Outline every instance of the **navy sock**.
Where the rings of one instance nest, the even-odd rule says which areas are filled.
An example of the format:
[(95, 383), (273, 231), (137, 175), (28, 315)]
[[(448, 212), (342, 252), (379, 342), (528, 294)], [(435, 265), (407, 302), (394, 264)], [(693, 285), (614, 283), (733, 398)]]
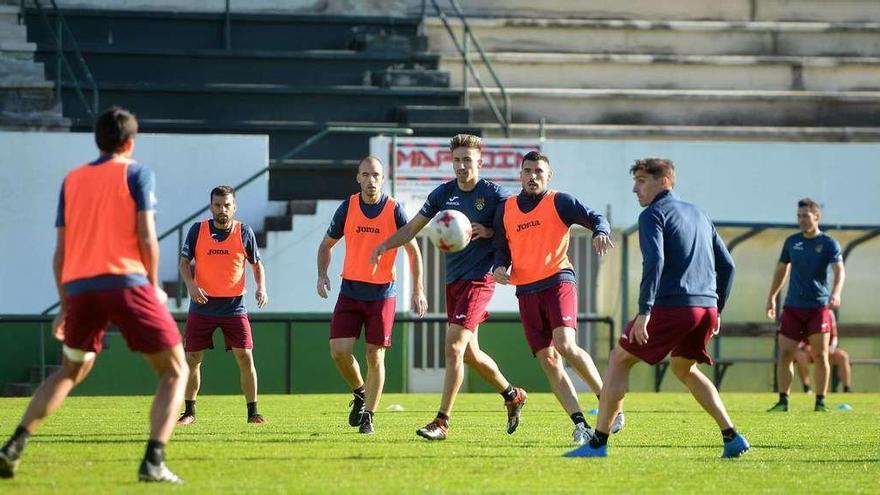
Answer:
[(592, 448), (599, 448), (606, 445), (610, 434), (595, 430), (594, 434), (589, 443)]
[(365, 398), (365, 390), (364, 386), (362, 386), (352, 390), (353, 394), (362, 400), (366, 399)]
[(817, 394), (815, 400), (815, 405), (817, 406), (824, 405), (825, 399), (825, 395), (821, 395)]
[(736, 432), (735, 428), (731, 427), (732, 428), (721, 430), (721, 432), (722, 436), (725, 443), (732, 441), (735, 437), (737, 433)]
[(787, 393), (779, 393), (779, 402), (784, 404), (788, 404), (788, 400), (789, 396)]
[(185, 400), (185, 409), (184, 414), (186, 415), (190, 415), (194, 416), (196, 412), (195, 406), (197, 401), (193, 400)]
[(2, 448), (9, 453), (11, 453), (20, 454), (24, 449), (30, 436), (30, 432), (22, 426), (18, 426), (9, 440)]
[(571, 414), (570, 417), (574, 424), (582, 423), (586, 425), (587, 425), (586, 419), (585, 418), (582, 412), (578, 412)]
[(165, 444), (161, 442), (154, 440), (148, 440), (147, 446), (144, 458), (150, 463), (156, 465), (161, 464), (164, 460), (164, 450)]
[(508, 385), (508, 386), (505, 390), (500, 393), (503, 398), (507, 401), (511, 401), (516, 397), (516, 393), (514, 387), (513, 389), (512, 385)]
[(445, 413), (438, 411), (436, 417), (436, 419), (438, 419), (448, 422), (449, 418), (449, 416)]
[(256, 401), (247, 403), (248, 414), (248, 418), (253, 416), (258, 415), (257, 402)]

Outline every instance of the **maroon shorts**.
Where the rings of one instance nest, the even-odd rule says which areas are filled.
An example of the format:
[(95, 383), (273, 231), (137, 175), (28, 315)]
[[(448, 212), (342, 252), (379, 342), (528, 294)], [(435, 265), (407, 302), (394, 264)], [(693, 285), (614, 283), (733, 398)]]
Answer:
[(811, 335), (818, 333), (831, 333), (832, 319), (831, 312), (828, 307), (810, 308), (797, 308), (786, 306), (783, 310), (780, 320), (778, 333), (792, 340), (799, 341), (805, 340)]
[(575, 284), (567, 282), (558, 284), (542, 291), (518, 296), (520, 314), (528, 344), (533, 354), (552, 345), (553, 341), (552, 330), (559, 327), (577, 328), (577, 288)]
[(491, 274), (487, 274), (483, 279), (475, 280), (458, 280), (446, 286), (446, 300), (447, 320), (449, 324), (459, 325), (471, 331), (476, 331), (479, 325), (488, 318), (489, 313), (485, 310), (495, 290), (495, 281)]
[(233, 348), (242, 349), (253, 349), (253, 341), (251, 328), (247, 314), (228, 316), (208, 316), (190, 312), (187, 317), (184, 339), (184, 351), (189, 352), (197, 352), (213, 348), (213, 333), (219, 327), (223, 333), (225, 342), (225, 348), (227, 352)]
[(711, 365), (713, 361), (705, 349), (718, 322), (717, 307), (655, 307), (651, 311), (650, 319), (647, 326), (648, 340), (645, 345), (640, 345), (630, 338), (634, 320), (628, 323), (619, 341), (622, 348), (648, 364), (656, 364), (663, 360), (670, 352), (673, 357), (680, 357)]
[(102, 348), (102, 339), (107, 326), (111, 322), (118, 326), (130, 350), (148, 354), (152, 354), (170, 349), (181, 342), (180, 332), (168, 309), (158, 301), (154, 288), (150, 284), (141, 286), (111, 289), (68, 296), (64, 322), (65, 331), (64, 343), (67, 347), (88, 352), (100, 352)]
[(381, 300), (371, 301), (362, 301), (340, 294), (330, 322), (330, 339), (343, 338), (359, 338), (362, 326), (364, 328), (365, 340), (368, 344), (389, 348), (392, 344), (392, 332), (394, 321), (396, 305), (396, 298), (392, 297)]

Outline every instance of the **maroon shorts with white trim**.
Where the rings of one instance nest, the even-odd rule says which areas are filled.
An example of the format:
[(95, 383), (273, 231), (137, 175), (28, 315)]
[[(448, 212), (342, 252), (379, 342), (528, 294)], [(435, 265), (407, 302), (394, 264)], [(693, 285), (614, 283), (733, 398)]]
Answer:
[(706, 348), (718, 323), (717, 307), (660, 307), (656, 306), (652, 308), (647, 328), (648, 340), (646, 344), (640, 345), (630, 338), (634, 320), (629, 322), (619, 340), (620, 347), (649, 364), (657, 364), (670, 354), (674, 357), (680, 357), (711, 365), (713, 361)]
[(168, 309), (158, 301), (154, 287), (150, 285), (137, 286), (82, 293), (68, 297), (64, 320), (64, 343), (67, 347), (87, 352), (100, 352), (102, 348), (102, 338), (110, 321), (120, 328), (123, 337), (131, 350), (147, 354), (152, 354), (170, 349), (181, 342), (180, 332)]
[(373, 301), (363, 301), (340, 294), (331, 319), (330, 328), (330, 339), (343, 338), (359, 338), (363, 327), (366, 343), (387, 348), (391, 347), (396, 304), (396, 297)]
[(241, 349), (253, 349), (252, 331), (247, 314), (227, 316), (209, 316), (190, 312), (187, 317), (184, 338), (184, 351), (189, 352), (197, 352), (213, 348), (213, 333), (219, 327), (224, 334), (225, 350), (228, 351), (234, 348)]
[(446, 286), (446, 298), (447, 320), (449, 324), (459, 325), (471, 331), (476, 331), (479, 325), (488, 318), (489, 313), (485, 310), (495, 290), (495, 281), (491, 274), (487, 274), (482, 280), (458, 280)]
[(811, 335), (819, 333), (831, 333), (832, 321), (831, 311), (826, 306), (815, 308), (797, 308), (786, 306), (783, 310), (780, 320), (778, 333), (792, 340), (799, 341), (806, 339)]
[(575, 284), (569, 282), (565, 282), (535, 293), (518, 295), (519, 308), (527, 342), (533, 354), (553, 344), (552, 330), (559, 327), (577, 328), (577, 288)]

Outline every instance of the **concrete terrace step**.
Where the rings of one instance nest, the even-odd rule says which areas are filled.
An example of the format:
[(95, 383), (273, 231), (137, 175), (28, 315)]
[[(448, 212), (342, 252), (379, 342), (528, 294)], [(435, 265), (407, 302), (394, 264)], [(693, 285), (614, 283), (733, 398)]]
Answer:
[[(566, 53), (525, 53), (506, 52), (486, 54), (492, 66), (506, 86), (523, 87), (646, 89), (711, 89), (853, 91), (880, 90), (880, 57), (826, 57), (699, 55), (661, 55)], [(452, 86), (462, 87), (462, 59), (456, 55), (442, 58), (442, 67), (450, 72)], [(473, 61), (483, 74), (488, 74), (483, 63)]]
[[(473, 18), (468, 21), (483, 50), (488, 51), (627, 53), (662, 53), (673, 54), (788, 55), (811, 56), (821, 55), (880, 56), (880, 22), (835, 22), (715, 21), (599, 19), (505, 18)], [(427, 34), (431, 48), (445, 54), (458, 53), (439, 17), (426, 20)], [(451, 20), (454, 31), (460, 33), (460, 23)]]
[[(601, 18), (652, 19), (678, 19), (749, 20), (810, 20), (833, 21), (880, 21), (880, 3), (875, 0), (733, 0), (679, 0), (663, 2), (652, 0), (548, 0), (537, 2), (533, 0), (469, 0), (460, 3), (466, 16), (505, 17)], [(411, 1), (410, 12), (415, 13), (420, 2)], [(444, 5), (445, 11), (451, 14), (453, 9)], [(428, 8), (428, 13), (433, 16), (436, 9)]]
[[(537, 123), (542, 117), (555, 124), (712, 125), (822, 127), (875, 127), (880, 120), (880, 92), (764, 91), (720, 90), (645, 90), (533, 88), (508, 88), (506, 92), (511, 96), (514, 123)], [(494, 122), (480, 94), (479, 88), (469, 88), (477, 122)], [(497, 89), (492, 89), (489, 94), (498, 95)]]
[[(880, 142), (880, 127), (783, 127), (761, 126), (699, 126), (677, 125), (600, 125), (578, 124), (551, 124), (544, 124), (543, 130), (546, 138), (556, 138), (586, 139), (631, 138), (666, 140), (674, 139), (699, 140), (786, 141), (843, 142)], [(538, 124), (514, 124), (511, 128), (511, 137), (530, 138), (539, 137), (542, 127)], [(496, 124), (482, 124), (483, 136), (494, 137), (504, 137), (501, 128)]]
[[(197, 50), (84, 48), (83, 55), (96, 79), (103, 82), (134, 82), (207, 84), (212, 83), (252, 83), (296, 85), (350, 85), (371, 84), (369, 73), (393, 67), (428, 69), (436, 69), (439, 56), (427, 53), (412, 54), (392, 53), (363, 53), (350, 50), (316, 50), (294, 51), (246, 50), (219, 50), (213, 49)], [(44, 46), (36, 55), (37, 60), (43, 60), (51, 74), (55, 66), (55, 51)], [(75, 56), (70, 50), (67, 55)]]
[[(259, 120), (285, 120), (293, 116), (304, 120), (331, 121), (344, 119), (355, 121), (387, 121), (393, 110), (401, 105), (424, 104), (429, 101), (442, 105), (458, 105), (461, 98), (461, 91), (439, 88), (378, 88), (358, 86), (314, 86), (262, 84), (202, 84), (196, 85), (99, 83), (102, 101), (115, 103), (131, 109), (144, 119)], [(63, 97), (69, 117), (77, 117), (76, 96), (66, 83)]]

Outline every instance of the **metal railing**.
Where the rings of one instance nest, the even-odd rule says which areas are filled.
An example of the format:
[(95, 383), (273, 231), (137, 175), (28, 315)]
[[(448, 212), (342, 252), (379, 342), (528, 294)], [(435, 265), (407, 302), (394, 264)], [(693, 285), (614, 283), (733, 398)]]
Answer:
[[(462, 59), (462, 81), (463, 101), (465, 108), (470, 106), (468, 87), (469, 73), (477, 84), (492, 113), (498, 122), (506, 137), (510, 137), (510, 128), (512, 123), (510, 98), (497, 74), (474, 34), (461, 8), (456, 0), (449, 0), (449, 4), (462, 25), (462, 39), (459, 41), (445, 13), (436, 0), (430, 0), (438, 17), (444, 26)], [(499, 106), (494, 97), (490, 94), (479, 73), (470, 58), (470, 48), (471, 44), (475, 48), (480, 60), (490, 75), (502, 98), (502, 107)], [(421, 14), (423, 26), (427, 15), (427, 0), (422, 0)]]
[[(55, 0), (50, 0), (49, 4), (51, 8), (55, 27), (53, 28), (46, 10), (39, 0), (33, 0), (33, 4), (45, 26), (48, 33), (55, 46), (55, 70), (56, 98), (58, 102), (62, 102), (63, 76), (64, 72), (70, 80), (79, 99), (92, 119), (97, 117), (99, 110), (99, 92), (97, 84), (83, 56), (78, 43)], [(71, 63), (65, 53), (64, 46), (65, 39), (68, 42), (74, 53), (74, 60), (78, 63), (78, 67), (91, 89), (91, 101), (88, 101), (80, 84), (80, 79), (75, 72)], [(24, 11), (26, 2), (22, 0), (21, 4), (22, 14)]]
[[(285, 325), (285, 339), (286, 343), (285, 358), (285, 389), (288, 394), (293, 393), (291, 378), (292, 374), (293, 352), (292, 337), (294, 324), (330, 323), (330, 315), (318, 316), (290, 315), (286, 316), (249, 314), (250, 324), (271, 323), (281, 323)], [(47, 328), (52, 322), (52, 315), (0, 315), (0, 324), (6, 323), (11, 324), (31, 323), (40, 324), (40, 358), (41, 378), (45, 381), (48, 363), (46, 353), (46, 338)], [(409, 314), (398, 314), (395, 319), (395, 324), (408, 324), (410, 331), (414, 331), (414, 326), (419, 324), (442, 323), (447, 323), (447, 316), (443, 314), (429, 314), (422, 318)], [(610, 351), (613, 347), (615, 334), (615, 320), (609, 316), (602, 316), (591, 314), (578, 314), (578, 323), (597, 323), (606, 325), (609, 332)], [(483, 324), (508, 323), (521, 323), (520, 315), (493, 315)], [(409, 350), (405, 348), (403, 360), (405, 369), (403, 390), (407, 390), (406, 379), (410, 361)], [(177, 323), (184, 323), (187, 317), (187, 313), (171, 314)]]
[[(330, 134), (363, 134), (390, 135), (392, 139), (392, 148), (396, 146), (396, 137), (403, 135), (413, 135), (412, 128), (399, 127), (340, 126), (328, 126), (305, 140), (278, 158), (269, 160), (269, 165), (258, 171), (234, 187), (237, 192), (267, 173), (278, 165), (302, 152)], [(206, 205), (188, 216), (158, 236), (160, 242), (176, 232), (178, 237), (176, 258), (181, 251), (184, 239), (184, 227), (200, 215), (209, 210), (210, 205)], [(183, 281), (178, 272), (177, 281), (177, 288), (175, 298), (176, 306), (180, 308), (182, 300)], [(392, 153), (390, 178), (393, 182), (396, 165), (396, 153)], [(46, 315), (60, 306), (60, 302), (56, 302), (40, 314)]]

